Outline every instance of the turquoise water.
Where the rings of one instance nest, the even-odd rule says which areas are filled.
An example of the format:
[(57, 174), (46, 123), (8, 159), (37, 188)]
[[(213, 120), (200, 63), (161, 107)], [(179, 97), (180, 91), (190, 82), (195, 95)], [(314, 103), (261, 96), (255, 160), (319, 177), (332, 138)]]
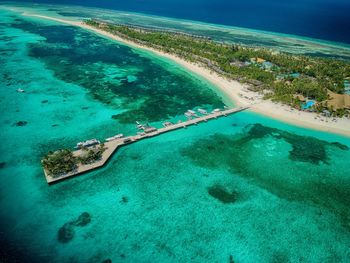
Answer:
[[(149, 121), (158, 126), (163, 119), (177, 119), (184, 110), (198, 106), (210, 108), (224, 105), (224, 98), (215, 93), (212, 86), (168, 61), (129, 48), (75, 28), (31, 19), (27, 21), (8, 11), (0, 11), (0, 61), (1, 122), (0, 171), (0, 257), (2, 261), (41, 262), (117, 262), (229, 262), (230, 258), (237, 262), (349, 262), (350, 226), (350, 149), (350, 139), (334, 135), (296, 127), (246, 112), (142, 141), (119, 150), (104, 168), (51, 186), (46, 184), (40, 164), (41, 157), (50, 150), (66, 147), (72, 148), (76, 142), (95, 137), (101, 139), (121, 132), (129, 134), (135, 133), (134, 121)], [(18, 88), (25, 89), (24, 93), (16, 92)]]

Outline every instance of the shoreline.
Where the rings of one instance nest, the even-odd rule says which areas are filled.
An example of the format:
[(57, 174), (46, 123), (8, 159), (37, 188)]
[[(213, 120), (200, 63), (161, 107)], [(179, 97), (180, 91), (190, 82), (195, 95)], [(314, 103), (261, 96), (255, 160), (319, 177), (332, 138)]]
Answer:
[(245, 85), (233, 80), (228, 80), (200, 65), (186, 61), (174, 55), (141, 45), (112, 34), (103, 30), (92, 27), (80, 22), (47, 16), (32, 13), (22, 12), (20, 15), (40, 18), (82, 28), (89, 31), (108, 38), (117, 41), (130, 47), (150, 52), (156, 55), (170, 60), (193, 73), (201, 77), (212, 84), (232, 102), (239, 107), (249, 106), (252, 112), (266, 116), (284, 122), (301, 127), (337, 134), (350, 137), (350, 119), (338, 118), (333, 122), (333, 118), (328, 118), (322, 117), (314, 113), (305, 112), (296, 110), (288, 106), (273, 102), (269, 100), (263, 100), (260, 94), (247, 90)]

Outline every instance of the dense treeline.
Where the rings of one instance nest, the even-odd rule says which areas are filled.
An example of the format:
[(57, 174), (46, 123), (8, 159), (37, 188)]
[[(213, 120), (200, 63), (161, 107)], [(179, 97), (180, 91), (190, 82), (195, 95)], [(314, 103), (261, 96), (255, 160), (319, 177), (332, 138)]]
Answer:
[[(104, 30), (131, 40), (138, 43), (159, 49), (165, 52), (175, 54), (188, 61), (192, 61), (204, 63), (211, 69), (227, 77), (251, 84), (252, 88), (257, 91), (269, 91), (266, 96), (271, 99), (284, 102), (296, 107), (300, 107), (301, 101), (294, 95), (302, 95), (307, 98), (313, 99), (319, 102), (327, 100), (327, 90), (340, 94), (344, 93), (344, 80), (350, 76), (350, 64), (344, 61), (326, 58), (319, 58), (275, 52), (270, 50), (261, 48), (257, 49), (235, 45), (231, 45), (215, 42), (208, 39), (201, 39), (185, 35), (163, 32), (149, 31), (146, 29), (135, 28), (128, 26), (107, 24), (92, 20), (87, 20), (86, 23), (91, 26), (103, 28)], [(256, 62), (256, 57), (263, 63)], [(268, 63), (266, 68), (264, 63)]]
[(54, 152), (50, 152), (45, 156), (43, 157), (42, 161), (42, 165), (46, 170), (49, 176), (51, 176), (55, 178), (73, 171), (77, 168), (79, 163), (86, 165), (86, 164), (90, 164), (97, 161), (101, 159), (103, 153), (106, 149), (102, 143), (98, 147), (88, 148), (83, 148), (82, 153), (79, 157), (75, 156), (72, 151), (68, 149), (64, 149)]
[(42, 159), (42, 163), (43, 167), (47, 170), (48, 174), (53, 177), (57, 177), (63, 174), (65, 174), (70, 172), (77, 168), (77, 160), (75, 156), (74, 157), (73, 152), (68, 149), (65, 149), (54, 152), (50, 152)]

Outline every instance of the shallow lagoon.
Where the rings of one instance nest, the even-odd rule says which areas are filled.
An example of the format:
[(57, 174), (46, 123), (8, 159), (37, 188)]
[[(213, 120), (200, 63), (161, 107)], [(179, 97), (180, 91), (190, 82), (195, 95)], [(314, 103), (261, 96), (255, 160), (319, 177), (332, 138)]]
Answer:
[[(113, 262), (228, 262), (231, 256), (237, 262), (348, 262), (350, 258), (348, 250), (350, 241), (350, 211), (348, 207), (350, 192), (350, 140), (343, 137), (295, 127), (250, 113), (243, 113), (140, 142), (121, 149), (103, 169), (48, 187), (40, 166), (40, 159), (47, 151), (65, 147), (73, 147), (77, 141), (94, 137), (102, 139), (120, 132), (135, 133), (134, 120), (150, 121), (158, 125), (161, 120), (174, 118), (188, 108), (203, 105), (223, 105), (220, 95), (215, 95), (210, 84), (190, 75), (175, 65), (79, 30), (51, 23), (19, 20), (11, 13), (1, 11), (2, 20), (0, 26), (1, 42), (1, 129), (0, 184), (1, 256), (28, 262), (48, 261), (53, 262), (102, 262), (110, 258)], [(161, 94), (158, 104), (154, 100), (156, 94)], [(19, 88), (25, 89), (25, 93), (15, 92)], [(65, 32), (64, 39), (57, 32)], [(148, 77), (156, 74), (157, 80)]]

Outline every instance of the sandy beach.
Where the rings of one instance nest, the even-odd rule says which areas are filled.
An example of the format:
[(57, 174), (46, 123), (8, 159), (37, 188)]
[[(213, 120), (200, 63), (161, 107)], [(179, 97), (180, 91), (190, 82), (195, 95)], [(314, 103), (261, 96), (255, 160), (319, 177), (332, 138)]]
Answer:
[(300, 111), (293, 109), (288, 106), (275, 103), (267, 100), (263, 100), (259, 94), (250, 91), (246, 89), (245, 85), (233, 80), (228, 80), (200, 65), (188, 62), (176, 56), (134, 43), (104, 31), (89, 26), (80, 22), (25, 12), (22, 15), (46, 19), (73, 26), (80, 27), (105, 37), (115, 40), (131, 47), (146, 50), (162, 57), (170, 59), (193, 73), (198, 75), (210, 82), (216, 87), (234, 104), (238, 106), (246, 106), (250, 105), (250, 110), (257, 113), (295, 125), (327, 132), (335, 133), (350, 137), (350, 120), (345, 118), (337, 119), (321, 117), (314, 113)]

